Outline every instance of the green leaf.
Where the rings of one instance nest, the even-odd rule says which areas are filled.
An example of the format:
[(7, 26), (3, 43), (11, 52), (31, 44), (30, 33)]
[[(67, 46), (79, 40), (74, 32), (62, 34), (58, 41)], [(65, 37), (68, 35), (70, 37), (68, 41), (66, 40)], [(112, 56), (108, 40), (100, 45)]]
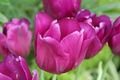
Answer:
[(4, 23), (8, 21), (8, 20), (1, 12), (0, 14), (0, 23)]
[(115, 9), (113, 10), (118, 9), (120, 10), (120, 3), (113, 3), (111, 4), (107, 4), (99, 6), (93, 9), (94, 12), (98, 12), (96, 11), (102, 12), (110, 10), (111, 10)]

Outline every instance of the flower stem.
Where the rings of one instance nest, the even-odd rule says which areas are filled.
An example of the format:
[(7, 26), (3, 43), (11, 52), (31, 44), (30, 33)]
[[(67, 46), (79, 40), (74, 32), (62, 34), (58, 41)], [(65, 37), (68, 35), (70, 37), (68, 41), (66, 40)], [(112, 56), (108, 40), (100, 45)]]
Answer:
[(39, 80), (44, 80), (44, 71), (42, 69), (40, 73), (40, 77), (41, 79)]
[(103, 74), (102, 63), (103, 62), (100, 62), (98, 68), (98, 75), (97, 80), (102, 80), (103, 75), (101, 74)]
[(54, 74), (52, 80), (57, 80), (57, 76), (58, 75)]

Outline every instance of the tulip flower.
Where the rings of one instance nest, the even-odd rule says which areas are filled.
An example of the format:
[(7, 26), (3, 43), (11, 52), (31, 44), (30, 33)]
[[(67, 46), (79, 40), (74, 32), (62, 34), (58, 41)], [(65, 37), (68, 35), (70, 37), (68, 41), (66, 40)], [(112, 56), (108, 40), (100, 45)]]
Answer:
[(92, 26), (92, 27), (96, 33), (97, 37), (95, 40), (95, 41), (92, 42), (86, 54), (86, 58), (90, 58), (95, 56), (103, 47), (107, 41), (108, 41), (110, 37), (110, 33), (112, 28), (111, 21), (109, 17), (105, 15), (97, 16), (95, 15), (97, 14), (92, 13), (88, 10), (81, 9), (83, 10), (79, 11), (77, 15), (76, 14), (76, 19), (80, 22), (88, 23), (88, 24)]
[(43, 1), (43, 5), (46, 12), (50, 15), (55, 18), (62, 18), (68, 16), (72, 16), (77, 13), (77, 12), (80, 8), (80, 6), (81, 0), (41, 0)]
[[(75, 68), (84, 60), (86, 53), (87, 50), (90, 43), (91, 43), (95, 36), (95, 33), (90, 25), (85, 23), (78, 23), (78, 21), (76, 19), (72, 18), (64, 18), (60, 20), (54, 20), (52, 21), (50, 17), (47, 13), (40, 12), (36, 15), (35, 20), (35, 49), (36, 61), (39, 67), (44, 70), (49, 72), (58, 74), (62, 73), (67, 72)], [(45, 25), (43, 20), (42, 19), (51, 21), (51, 23), (46, 23)], [(47, 18), (46, 16), (47, 14)], [(81, 24), (81, 28), (80, 26)]]
[(35, 69), (35, 72), (34, 70), (33, 79), (32, 76), (29, 69), (27, 64), (25, 60), (23, 59), (25, 58), (19, 57), (21, 56), (17, 57), (17, 58), (10, 54), (10, 55), (7, 56), (0, 64), (0, 80), (40, 80), (38, 78), (38, 74)]
[(109, 41), (109, 45), (111, 49), (114, 54), (120, 56), (120, 48), (119, 50), (120, 46), (120, 15), (115, 21), (113, 24), (112, 32), (111, 33), (111, 37)]
[(29, 29), (29, 25), (30, 25), (29, 21), (25, 19), (13, 19), (9, 22), (5, 23), (3, 29), (3, 33), (0, 34), (1, 38), (0, 43), (0, 53), (1, 51), (4, 55), (6, 52), (6, 54), (10, 52), (18, 56), (22, 56), (25, 57), (29, 55), (31, 45), (32, 33)]

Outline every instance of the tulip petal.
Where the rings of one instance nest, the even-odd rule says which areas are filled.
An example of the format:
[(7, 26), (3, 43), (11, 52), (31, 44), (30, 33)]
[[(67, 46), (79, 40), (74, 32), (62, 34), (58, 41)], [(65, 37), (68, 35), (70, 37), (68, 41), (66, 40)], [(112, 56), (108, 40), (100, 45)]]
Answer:
[(60, 41), (61, 34), (60, 29), (60, 28), (59, 24), (55, 22), (56, 23), (52, 23), (52, 25), (51, 25), (49, 30), (45, 33), (44, 37), (49, 36), (59, 41)]
[(13, 19), (10, 21), (4, 24), (3, 31), (4, 34), (7, 35), (7, 31), (11, 28), (20, 26), (24, 26), (24, 28), (29, 29), (30, 22), (26, 19), (25, 18), (19, 19), (13, 18), (15, 19)]
[(68, 68), (67, 66), (67, 70), (69, 70), (75, 67), (77, 59), (79, 55), (82, 57), (80, 61), (80, 62), (84, 59), (85, 55), (85, 53), (80, 53), (82, 46), (84, 34), (83, 33), (85, 32), (80, 32), (76, 31), (70, 34), (64, 38), (63, 39), (61, 42), (61, 43), (63, 47), (65, 52), (68, 53), (69, 53), (70, 57), (70, 62)]
[(111, 28), (112, 26), (112, 25), (111, 21), (109, 17), (105, 15), (103, 15), (99, 16), (99, 17), (102, 23), (103, 22), (104, 22), (107, 28)]
[(32, 77), (28, 66), (26, 61), (24, 60), (25, 59), (19, 56), (18, 60), (19, 59), (20, 60), (20, 64), (24, 71), (25, 75), (27, 79), (27, 80), (31, 80)]
[(88, 59), (94, 56), (100, 51), (103, 46), (99, 39), (98, 38), (94, 38), (92, 42), (90, 44), (88, 49), (86, 53), (86, 57), (84, 58)]
[(76, 17), (76, 18), (79, 22), (83, 22), (88, 18), (89, 18), (91, 14), (89, 10), (85, 9), (80, 10), (77, 14)]
[(14, 27), (9, 29), (8, 31), (7, 38), (7, 42), (8, 46), (12, 53), (16, 54), (17, 55), (24, 56), (22, 57), (28, 56), (30, 49), (31, 43), (32, 35), (31, 31), (27, 30), (25, 30), (27, 29), (22, 26), (17, 26), (19, 27)]
[(11, 54), (10, 53), (7, 46), (6, 40), (7, 40), (5, 36), (3, 35), (5, 34), (0, 33), (0, 54), (2, 54), (4, 56), (9, 55), (7, 54)]
[(111, 40), (109, 41), (109, 45), (111, 48), (114, 54), (119, 55), (120, 55), (120, 43), (119, 45), (120, 41), (120, 33), (118, 34), (113, 36)]
[(116, 27), (120, 26), (120, 15), (114, 22), (113, 24), (115, 28)]
[(15, 79), (22, 80), (27, 80), (27, 79), (22, 67), (19, 62), (20, 62), (19, 59), (16, 58), (12, 55), (8, 55), (10, 56), (7, 56), (4, 62), (4, 65), (8, 73), (4, 73), (13, 79), (14, 79), (17, 80)]
[(81, 0), (70, 0), (72, 1), (66, 0), (41, 0), (43, 1), (43, 5), (45, 9), (45, 11), (53, 17), (56, 18), (61, 18), (69, 16), (73, 16), (75, 12), (76, 13), (80, 8), (80, 4)]
[(80, 22), (79, 25), (82, 30), (84, 30), (84, 39), (90, 38), (95, 36), (96, 34), (93, 28), (92, 29), (92, 25), (91, 27), (90, 25), (86, 23)]
[(40, 68), (41, 68), (49, 72), (56, 73), (60, 73), (64, 72), (64, 70), (68, 64), (69, 58), (68, 60), (69, 56), (62, 50), (62, 48), (58, 42), (59, 41), (57, 41), (54, 39), (50, 37), (48, 37), (42, 38), (40, 34), (37, 39), (37, 47), (36, 51), (37, 49), (36, 54), (36, 60)]
[(71, 19), (65, 18), (63, 19), (62, 19), (58, 21), (60, 26), (61, 32), (61, 38), (63, 38), (67, 35), (75, 31), (80, 31), (79, 23), (74, 19)]
[(37, 71), (38, 70), (34, 70), (33, 72), (33, 76), (32, 80), (39, 80), (39, 75)]
[(0, 74), (0, 80), (14, 80), (9, 77), (1, 73)]
[(46, 31), (48, 30), (50, 25), (51, 25), (52, 19), (49, 15), (43, 12), (39, 12), (35, 17), (35, 33), (36, 37), (39, 32), (42, 36), (43, 36)]

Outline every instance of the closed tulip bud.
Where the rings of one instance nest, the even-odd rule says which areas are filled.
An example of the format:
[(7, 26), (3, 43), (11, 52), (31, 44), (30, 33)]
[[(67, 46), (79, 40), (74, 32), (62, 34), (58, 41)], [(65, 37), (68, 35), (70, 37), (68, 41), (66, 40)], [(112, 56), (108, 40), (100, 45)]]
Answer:
[(111, 33), (111, 37), (109, 41), (109, 45), (111, 49), (114, 54), (120, 56), (120, 17), (118, 17), (113, 24), (112, 32)]
[(25, 60), (23, 60), (25, 59), (21, 57), (17, 57), (17, 58), (12, 55), (8, 55), (0, 64), (0, 80), (39, 80), (37, 77), (38, 75), (36, 71), (34, 71), (33, 79), (32, 76), (29, 69), (27, 64)]
[(96, 37), (97, 35), (96, 39), (93, 40), (96, 40), (92, 42), (86, 54), (86, 58), (90, 58), (94, 56), (102, 49), (105, 44), (109, 39), (110, 37), (110, 33), (112, 29), (112, 26), (110, 18), (107, 16), (106, 15), (96, 16), (97, 15), (92, 13), (88, 10), (81, 9), (83, 10), (79, 11), (77, 15), (76, 14), (76, 19), (80, 22), (88, 23), (88, 24), (92, 26), (92, 27), (96, 33)]
[(12, 53), (13, 53), (18, 56), (22, 56), (25, 57), (29, 55), (31, 45), (32, 33), (29, 29), (29, 25), (30, 25), (29, 21), (25, 19), (12, 19), (11, 21), (4, 24), (3, 31), (3, 35), (4, 35), (6, 39), (6, 43), (4, 45), (6, 44), (6, 47), (8, 50), (9, 51)]
[[(89, 45), (95, 36), (94, 37), (95, 32), (92, 30), (91, 29), (90, 25), (82, 23), (80, 24), (78, 22), (76, 19), (68, 18), (64, 18), (60, 20), (55, 20), (50, 23), (50, 26), (48, 26), (48, 30), (45, 31), (44, 34), (40, 34), (44, 28), (45, 27), (47, 27), (43, 25), (43, 26), (36, 25), (35, 28), (41, 27), (42, 29), (38, 32), (39, 31), (35, 29), (35, 33), (37, 33), (36, 38), (35, 47), (36, 61), (39, 67), (44, 70), (49, 72), (58, 74), (62, 73), (67, 72), (75, 68), (82, 62), (85, 57), (86, 53), (87, 50)], [(35, 17), (35, 25), (37, 21), (38, 20), (41, 21), (38, 23), (42, 24), (41, 17), (47, 17), (37, 14), (36, 17), (39, 15), (39, 18), (37, 19)], [(90, 29), (88, 30), (84, 28), (81, 28), (80, 25), (83, 26), (84, 27), (90, 27)], [(44, 14), (48, 15), (45, 13), (44, 13)], [(88, 34), (91, 33), (91, 35)], [(48, 24), (47, 22), (46, 24)]]
[(45, 11), (53, 17), (56, 18), (60, 18), (68, 16), (72, 16), (77, 13), (77, 12), (80, 8), (80, 6), (81, 0), (42, 0), (43, 2), (43, 4)]

